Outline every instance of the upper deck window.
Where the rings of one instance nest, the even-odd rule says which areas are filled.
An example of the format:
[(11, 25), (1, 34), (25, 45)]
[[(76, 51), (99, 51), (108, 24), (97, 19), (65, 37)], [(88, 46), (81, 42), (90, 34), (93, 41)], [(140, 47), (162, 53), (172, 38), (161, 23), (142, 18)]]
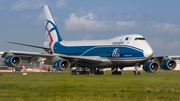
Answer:
[(135, 40), (145, 40), (145, 38), (135, 38)]

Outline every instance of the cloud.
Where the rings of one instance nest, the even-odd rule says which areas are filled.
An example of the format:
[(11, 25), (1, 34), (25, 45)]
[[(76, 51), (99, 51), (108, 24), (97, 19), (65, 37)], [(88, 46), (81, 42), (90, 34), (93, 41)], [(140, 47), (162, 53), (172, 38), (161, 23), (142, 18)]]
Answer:
[(149, 42), (152, 47), (156, 48), (160, 48), (164, 47), (165, 43), (164, 41), (158, 38), (154, 38)]
[(7, 1), (3, 0), (0, 0), (0, 10), (1, 10), (5, 9), (5, 5)]
[(41, 9), (41, 6), (45, 4), (44, 1), (40, 0), (20, 0), (18, 1), (13, 4), (12, 3), (11, 10), (16, 11), (23, 11), (30, 10)]
[(34, 14), (21, 14), (21, 17), (25, 20), (29, 20), (35, 16)]
[(85, 34), (87, 35), (82, 38), (85, 40), (91, 40), (93, 38), (91, 34)]
[[(40, 13), (36, 19), (35, 24), (35, 25), (40, 26), (45, 23), (42, 21), (44, 21), (44, 17), (43, 13), (44, 12)], [(54, 16), (53, 18), (56, 23), (58, 21), (58, 17)]]
[(40, 13), (36, 20), (35, 25), (42, 25), (44, 20), (44, 18), (43, 13)]
[(128, 21), (130, 22), (126, 21), (116, 21), (116, 22), (119, 26), (123, 26), (130, 27), (135, 26), (135, 21)]
[(165, 32), (169, 32), (170, 34), (179, 33), (180, 31), (180, 25), (177, 25), (168, 23), (164, 23), (160, 24), (161, 23), (157, 23), (153, 26), (155, 26), (155, 28), (161, 31)]
[(57, 22), (58, 22), (58, 17), (54, 16), (53, 17), (54, 21)]
[[(159, 34), (179, 34), (180, 32), (180, 25), (176, 24), (166, 23), (160, 23), (155, 21), (154, 18), (145, 14), (141, 13), (119, 15), (107, 18), (107, 16), (105, 19), (103, 15), (102, 18), (98, 18), (95, 14), (91, 12), (87, 14), (88, 13), (84, 14), (86, 13), (81, 9), (80, 8), (80, 13), (74, 13), (70, 14), (68, 19), (65, 20), (65, 29), (69, 31), (78, 31), (82, 30), (91, 31), (114, 31), (119, 32), (134, 33), (138, 33), (143, 34), (141, 33)], [(76, 16), (79, 15), (81, 16)], [(102, 20), (99, 20), (100, 19)]]
[(177, 49), (180, 47), (180, 42), (177, 41), (173, 42), (167, 42), (162, 40), (158, 38), (153, 38), (149, 43), (153, 48), (162, 49), (172, 50)]
[(81, 17), (77, 17), (75, 13), (72, 13), (69, 17), (69, 19), (66, 19), (65, 22), (65, 29), (68, 30), (92, 30), (90, 31), (99, 30), (103, 30), (107, 28), (107, 26), (105, 22), (103, 21), (98, 21), (96, 20), (94, 15), (92, 14), (94, 13), (88, 13), (90, 14)]
[(171, 43), (167, 43), (167, 47), (166, 48), (170, 50), (176, 49), (180, 47), (180, 43), (177, 41)]
[(2, 10), (6, 7), (4, 7), (0, 5), (0, 10)]
[(135, 21), (116, 21), (117, 25), (117, 29), (119, 30), (123, 30), (124, 28), (128, 28), (133, 27), (137, 24), (136, 23)]
[(66, 30), (72, 30), (70, 31), (77, 30), (84, 30), (93, 31), (104, 30), (102, 31), (107, 30), (122, 30), (123, 28), (127, 28), (132, 27), (136, 25), (136, 22), (134, 21), (98, 21), (96, 16), (91, 12), (87, 14), (87, 15), (79, 17), (77, 17), (75, 13), (72, 13), (69, 17), (69, 19), (66, 19), (65, 22), (65, 26)]
[(65, 0), (58, 0), (56, 3), (56, 7), (59, 8), (66, 7), (67, 6), (67, 2), (66, 4)]

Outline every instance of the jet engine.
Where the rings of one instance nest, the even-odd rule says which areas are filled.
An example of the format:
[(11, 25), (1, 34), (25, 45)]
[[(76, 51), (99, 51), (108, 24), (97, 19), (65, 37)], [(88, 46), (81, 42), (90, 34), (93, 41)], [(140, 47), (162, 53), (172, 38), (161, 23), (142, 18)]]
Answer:
[(59, 59), (61, 60), (56, 60), (58, 61), (54, 62), (53, 67), (61, 71), (65, 71), (69, 69), (70, 68), (70, 64), (68, 60), (64, 59)]
[(143, 70), (147, 72), (148, 73), (153, 73), (157, 72), (160, 68), (159, 64), (157, 62), (153, 61), (151, 61), (147, 62), (147, 63), (143, 65)]
[(175, 61), (176, 60), (169, 59), (167, 59), (161, 62), (161, 67), (165, 70), (173, 70), (176, 66), (177, 65)]
[(21, 58), (19, 56), (15, 55), (11, 55), (11, 56), (6, 57), (4, 61), (4, 62), (7, 66), (14, 67), (19, 66), (21, 62)]

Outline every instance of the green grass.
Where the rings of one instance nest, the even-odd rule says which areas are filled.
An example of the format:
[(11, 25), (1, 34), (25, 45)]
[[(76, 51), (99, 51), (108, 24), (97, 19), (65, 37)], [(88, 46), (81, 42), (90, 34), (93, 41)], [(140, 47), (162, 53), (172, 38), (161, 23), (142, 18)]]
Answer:
[(94, 74), (86, 75), (70, 75), (70, 72), (58, 72), (36, 73), (30, 73), (28, 72), (26, 76), (21, 75), (24, 73), (0, 73), (0, 74), (4, 74), (0, 78), (0, 101), (28, 101), (26, 100), (40, 101), (94, 101), (98, 100), (103, 101), (143, 101), (173, 101), (180, 100), (180, 71), (173, 71), (153, 73), (149, 73), (141, 72), (141, 76), (137, 75), (135, 76), (130, 72), (122, 72), (122, 76), (115, 75), (111, 75), (111, 72), (104, 72), (104, 75), (92, 75)]

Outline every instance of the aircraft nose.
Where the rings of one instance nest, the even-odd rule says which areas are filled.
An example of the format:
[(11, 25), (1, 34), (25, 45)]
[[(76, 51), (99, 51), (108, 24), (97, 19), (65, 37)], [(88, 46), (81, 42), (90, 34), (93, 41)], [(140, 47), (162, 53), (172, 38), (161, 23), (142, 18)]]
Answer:
[(145, 49), (144, 52), (144, 56), (147, 58), (151, 58), (153, 55), (153, 51), (151, 47), (149, 47)]

